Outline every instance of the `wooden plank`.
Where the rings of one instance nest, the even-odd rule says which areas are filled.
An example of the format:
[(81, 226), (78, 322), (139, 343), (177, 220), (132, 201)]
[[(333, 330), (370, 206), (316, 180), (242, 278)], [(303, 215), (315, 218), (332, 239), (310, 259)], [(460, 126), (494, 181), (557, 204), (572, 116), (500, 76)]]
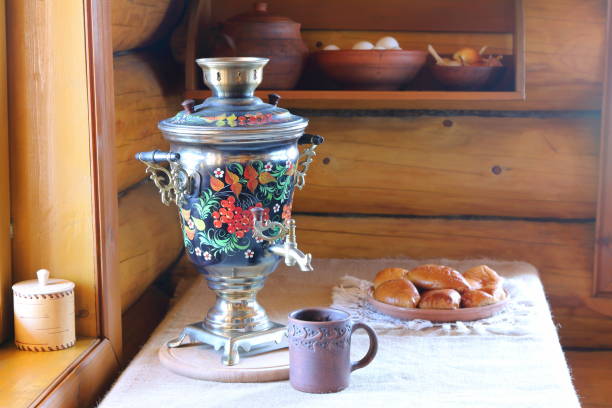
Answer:
[(178, 257), (183, 249), (183, 243), (178, 216), (178, 211), (175, 206), (167, 207), (162, 204), (158, 193), (152, 182), (147, 182), (129, 191), (119, 199), (119, 263), (121, 306), (123, 312), (139, 298), (160, 273), (170, 266)]
[(20, 408), (31, 405), (42, 396), (54, 382), (59, 382), (58, 378), (64, 373), (73, 368), (84, 355), (95, 347), (99, 340), (92, 338), (78, 338), (73, 347), (55, 352), (36, 352), (20, 351), (11, 343), (7, 343), (0, 347), (0, 370), (2, 374), (0, 378), (0, 405), (4, 408)]
[(0, 197), (4, 197), (0, 202), (0, 344), (8, 336), (11, 325), (12, 315), (10, 306), (12, 297), (10, 286), (12, 282), (11, 269), (11, 253), (9, 175), (8, 113), (7, 98), (6, 32), (5, 15), (5, 3), (0, 1), (0, 85), (0, 131)]
[(121, 323), (119, 291), (118, 260), (116, 236), (118, 232), (118, 211), (114, 148), (114, 96), (112, 68), (113, 61), (110, 22), (110, 4), (96, 0), (86, 0), (85, 5), (85, 21), (88, 56), (89, 97), (92, 171), (94, 203), (95, 267), (97, 278), (96, 286), (99, 292), (98, 318), (100, 323), (99, 335), (109, 340), (118, 360), (121, 355)]
[(123, 339), (124, 355), (123, 364), (127, 365), (138, 352), (144, 343), (148, 340), (150, 335), (165, 316), (169, 308), (170, 302), (170, 297), (155, 286), (151, 284), (132, 306), (127, 309), (123, 316)]
[(185, 0), (141, 0), (137, 1), (127, 0), (113, 0), (111, 3), (113, 51), (122, 51), (142, 47), (152, 43), (167, 35), (178, 22), (183, 12), (185, 5)]
[(180, 92), (181, 82), (179, 76), (171, 72), (176, 68), (170, 57), (161, 58), (153, 53), (139, 52), (114, 57), (115, 112), (116, 134), (115, 152), (117, 167), (117, 183), (119, 192), (136, 183), (145, 177), (143, 164), (133, 158), (136, 152), (157, 149), (165, 149), (169, 146), (156, 126), (159, 121), (172, 116), (180, 110), (181, 97)]
[[(372, 110), (385, 108), (390, 101), (395, 108), (398, 103), (402, 102), (414, 108), (419, 107), (421, 103), (427, 104), (432, 103), (441, 108), (445, 107), (449, 109), (462, 107), (467, 108), (473, 102), (480, 105), (484, 101), (491, 103), (496, 103), (500, 101), (519, 100), (523, 98), (520, 92), (504, 92), (488, 91), (484, 92), (460, 91), (456, 92), (436, 91), (380, 91), (328, 90), (267, 90), (256, 92), (256, 96), (265, 100), (270, 93), (281, 94), (283, 107), (313, 108), (316, 100), (317, 108), (337, 109), (342, 108), (356, 108), (355, 101), (369, 101), (368, 109), (377, 106), (381, 107)], [(203, 99), (210, 97), (212, 92), (206, 90), (189, 90), (184, 93), (186, 98)], [(340, 103), (348, 105), (341, 107)]]
[(612, 408), (612, 351), (566, 351), (565, 354), (572, 373), (575, 387), (580, 398), (582, 407), (585, 408)]
[[(268, 9), (272, 14), (286, 16), (298, 22), (306, 29), (348, 29), (379, 30), (440, 31), (493, 32), (512, 32), (514, 27), (514, 18), (515, 2), (511, 0), (430, 0), (426, 1), (386, 0), (382, 3), (375, 3), (365, 0), (294, 0), (290, 2), (279, 0), (268, 0)], [(221, 0), (212, 2), (213, 22), (222, 22), (240, 13), (252, 10), (252, 0)]]
[(597, 186), (597, 167), (599, 119), (595, 117), (557, 117), (543, 118), (452, 116), (374, 117), (315, 116), (310, 118), (309, 132), (323, 135), (327, 141), (317, 149), (317, 159), (310, 168), (305, 189), (296, 193), (295, 210), (303, 212), (433, 215), (482, 215), (523, 217), (594, 218)]
[(560, 324), (560, 335), (563, 346), (591, 347), (612, 347), (612, 300), (600, 299), (595, 303), (591, 297), (591, 279), (594, 223), (569, 223), (487, 220), (462, 220), (410, 218), (309, 216), (297, 215), (298, 241), (301, 249), (312, 253), (313, 257), (368, 258), (407, 256), (418, 259), (446, 257), (459, 259), (487, 257), (497, 259), (528, 261), (539, 269), (552, 308), (555, 321)]
[[(594, 294), (612, 296), (612, 218), (609, 213), (612, 203), (612, 89), (612, 55), (608, 50), (606, 60), (604, 91), (604, 101), (602, 110), (600, 162), (598, 202), (596, 236), (594, 281)], [(612, 1), (608, 1), (607, 49), (612, 43)]]
[(343, 30), (302, 30), (302, 38), (310, 51), (316, 51), (327, 45), (333, 44), (343, 49), (351, 49), (356, 42), (367, 40), (374, 43), (383, 36), (391, 36), (395, 37), (402, 48), (406, 50), (414, 49), (426, 50), (428, 44), (432, 44), (439, 53), (446, 54), (452, 54), (462, 47), (468, 46), (479, 50), (483, 45), (487, 45), (487, 53), (498, 54), (513, 54), (513, 35), (506, 33), (439, 32), (387, 31)]
[(35, 278), (35, 271), (40, 268), (48, 268), (53, 276), (67, 279), (76, 283), (77, 335), (94, 337), (99, 334), (97, 277), (95, 265), (96, 257), (94, 203), (92, 170), (89, 85), (84, 4), (80, 1), (65, 3), (28, 0), (7, 3), (9, 78), (8, 82), (11, 101), (9, 108), (10, 166), (11, 180), (12, 216), (14, 228), (13, 251), (13, 275), (15, 281)]
[(118, 369), (118, 364), (109, 341), (104, 339), (69, 372), (57, 386), (49, 390), (46, 397), (36, 406), (42, 408), (74, 408), (93, 407), (101, 396), (103, 392), (107, 390)]

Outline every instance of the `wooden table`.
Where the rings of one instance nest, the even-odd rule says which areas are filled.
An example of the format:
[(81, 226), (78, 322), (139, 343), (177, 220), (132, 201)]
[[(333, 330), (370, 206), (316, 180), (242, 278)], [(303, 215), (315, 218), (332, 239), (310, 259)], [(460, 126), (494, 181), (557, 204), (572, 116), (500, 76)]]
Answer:
[[(517, 270), (533, 303), (532, 317), (538, 319), (530, 332), (519, 335), (486, 334), (482, 335), (436, 335), (431, 332), (400, 329), (379, 330), (380, 353), (371, 365), (352, 374), (350, 387), (341, 393), (320, 395), (305, 394), (294, 390), (288, 382), (230, 384), (192, 380), (173, 374), (160, 365), (156, 355), (159, 347), (178, 333), (185, 324), (200, 320), (214, 298), (200, 278), (188, 288), (137, 356), (127, 368), (101, 404), (99, 408), (160, 406), (169, 407), (204, 406), (224, 408), (238, 406), (261, 407), (414, 406), (451, 407), (580, 407), (536, 270), (528, 264), (487, 262), (502, 274)], [(305, 273), (282, 267), (271, 276), (260, 296), (261, 302), (275, 321), (286, 321), (287, 312), (302, 307), (331, 304), (331, 288), (346, 274), (362, 278), (371, 278), (377, 270), (387, 266), (411, 267), (416, 262), (407, 260), (319, 260), (314, 263), (315, 272)], [(357, 332), (353, 337), (353, 351), (355, 360), (367, 347), (367, 337)]]

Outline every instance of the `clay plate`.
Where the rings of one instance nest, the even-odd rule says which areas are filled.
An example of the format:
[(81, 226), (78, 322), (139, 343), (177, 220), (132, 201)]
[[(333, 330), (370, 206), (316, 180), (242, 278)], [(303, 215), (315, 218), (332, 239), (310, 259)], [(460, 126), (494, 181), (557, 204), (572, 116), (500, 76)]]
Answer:
[(481, 307), (469, 308), (463, 308), (452, 310), (422, 309), (414, 308), (415, 309), (404, 308), (387, 304), (374, 299), (370, 290), (368, 294), (367, 301), (376, 311), (403, 320), (413, 320), (420, 319), (435, 322), (444, 322), (471, 321), (483, 319), (489, 317), (502, 310), (508, 304), (509, 296), (504, 300), (491, 305)]

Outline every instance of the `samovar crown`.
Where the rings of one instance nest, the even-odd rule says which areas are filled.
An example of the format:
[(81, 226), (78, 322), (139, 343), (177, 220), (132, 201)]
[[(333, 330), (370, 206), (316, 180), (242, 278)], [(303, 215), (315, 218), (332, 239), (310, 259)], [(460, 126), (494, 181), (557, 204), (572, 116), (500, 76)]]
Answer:
[(245, 98), (252, 97), (257, 86), (261, 83), (263, 75), (263, 68), (270, 60), (266, 58), (248, 57), (227, 57), (225, 58), (202, 58), (195, 60), (203, 72), (204, 83), (211, 89), (213, 97), (224, 98)]

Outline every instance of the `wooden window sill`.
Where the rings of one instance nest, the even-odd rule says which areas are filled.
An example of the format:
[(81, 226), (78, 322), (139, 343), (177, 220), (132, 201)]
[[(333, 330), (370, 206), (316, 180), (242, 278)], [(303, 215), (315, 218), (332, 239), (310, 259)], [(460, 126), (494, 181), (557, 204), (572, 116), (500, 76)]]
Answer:
[(84, 337), (78, 339), (73, 347), (65, 350), (50, 352), (30, 352), (17, 350), (13, 343), (9, 341), (0, 346), (0, 391), (0, 406), (6, 408), (31, 406), (36, 404), (45, 397), (48, 391), (56, 387), (61, 381), (66, 373), (70, 372), (100, 341), (100, 339)]

